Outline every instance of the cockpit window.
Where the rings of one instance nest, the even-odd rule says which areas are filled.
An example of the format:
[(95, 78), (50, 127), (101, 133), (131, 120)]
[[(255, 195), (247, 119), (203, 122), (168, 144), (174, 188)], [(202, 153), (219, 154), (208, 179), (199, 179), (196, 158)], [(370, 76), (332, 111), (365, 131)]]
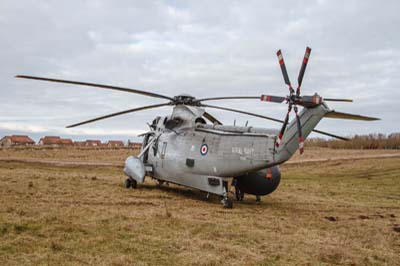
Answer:
[(177, 117), (176, 118), (170, 119), (167, 120), (165, 124), (165, 127), (168, 129), (172, 129), (182, 124), (183, 122), (183, 120), (181, 118)]
[(196, 117), (195, 123), (197, 124), (198, 123), (202, 124), (206, 124), (205, 118), (204, 120), (202, 117), (198, 117), (197, 119)]

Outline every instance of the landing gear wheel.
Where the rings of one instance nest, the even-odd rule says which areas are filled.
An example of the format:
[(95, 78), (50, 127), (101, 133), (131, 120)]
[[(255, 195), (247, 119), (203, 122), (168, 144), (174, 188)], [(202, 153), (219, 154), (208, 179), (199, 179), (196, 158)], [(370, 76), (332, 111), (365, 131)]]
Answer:
[(124, 183), (124, 187), (128, 189), (129, 188), (132, 186), (131, 178), (130, 180), (129, 178), (125, 180)]
[(233, 202), (232, 200), (228, 198), (225, 198), (221, 201), (223, 205), (223, 209), (224, 208), (230, 209), (233, 208)]
[(138, 188), (137, 187), (137, 181), (133, 179), (131, 179), (131, 187), (134, 189)]
[(256, 196), (256, 204), (260, 204), (261, 202), (261, 197), (257, 195)]
[(133, 179), (129, 178), (127, 179), (126, 179), (124, 183), (124, 187), (128, 189), (128, 188), (132, 188), (136, 189), (137, 187), (137, 181)]
[(244, 192), (241, 191), (238, 186), (235, 186), (235, 196), (237, 201), (243, 201), (244, 197)]

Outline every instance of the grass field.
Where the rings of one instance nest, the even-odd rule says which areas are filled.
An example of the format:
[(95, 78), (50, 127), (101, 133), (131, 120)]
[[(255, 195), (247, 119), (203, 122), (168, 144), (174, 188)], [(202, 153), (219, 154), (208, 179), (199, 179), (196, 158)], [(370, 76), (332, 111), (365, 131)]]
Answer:
[[(48, 164), (11, 162), (0, 162), (0, 265), (400, 265), (400, 158), (334, 161), (323, 163), (308, 163), (283, 165), (281, 186), (274, 193), (263, 198), (260, 205), (255, 204), (255, 198), (247, 195), (243, 203), (234, 203), (234, 208), (230, 210), (223, 209), (217, 196), (206, 200), (202, 192), (172, 185), (160, 187), (150, 180), (136, 190), (123, 188), (122, 183), (125, 178), (120, 168), (91, 166), (86, 167), (58, 166)], [(93, 151), (50, 151), (43, 158), (89, 160), (93, 160)], [(130, 151), (107, 151), (94, 159), (101, 161), (118, 160)], [(0, 151), (0, 157), (37, 157), (37, 151), (8, 151)]]

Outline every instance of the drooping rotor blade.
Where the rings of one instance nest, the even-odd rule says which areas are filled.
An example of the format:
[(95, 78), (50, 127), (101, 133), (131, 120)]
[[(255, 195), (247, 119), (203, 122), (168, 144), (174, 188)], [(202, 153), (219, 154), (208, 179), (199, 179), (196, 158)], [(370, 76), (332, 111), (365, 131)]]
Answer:
[(82, 122), (67, 126), (67, 128), (71, 128), (86, 124), (101, 120), (108, 118), (113, 117), (120, 115), (138, 111), (155, 108), (171, 105), (170, 103), (164, 103), (162, 104), (150, 105), (132, 109), (127, 110), (111, 114), (103, 116), (88, 120)]
[[(284, 121), (279, 119), (274, 118), (253, 113), (243, 111), (234, 109), (217, 106), (202, 104), (201, 105), (201, 106), (211, 108), (228, 111), (244, 114), (252, 116), (269, 120), (280, 123), (284, 123)], [(326, 132), (320, 130), (314, 129), (313, 132), (324, 135), (339, 139), (348, 141), (349, 139), (339, 136)]]
[(341, 99), (327, 98), (323, 98), (324, 101), (329, 101), (344, 102), (353, 102), (353, 100), (351, 99)]
[(200, 99), (196, 99), (196, 102), (211, 101), (216, 100), (220, 100), (237, 99), (258, 99), (261, 97), (257, 96), (229, 96), (225, 97), (213, 97)]
[(235, 109), (228, 108), (217, 106), (210, 105), (206, 104), (200, 104), (200, 106), (216, 109), (222, 110), (239, 113), (248, 115), (257, 117), (262, 118), (273, 121), (281, 123), (283, 123), (283, 121), (281, 120), (269, 117), (257, 114), (248, 112)]
[(222, 125), (222, 123), (213, 116), (207, 112), (204, 112), (203, 116), (213, 123), (213, 124)]
[(136, 136), (138, 137), (142, 137), (148, 135), (153, 135), (156, 133), (153, 131), (149, 131), (142, 133)]
[(313, 132), (316, 133), (324, 135), (335, 138), (346, 141), (349, 141), (349, 139), (341, 136), (336, 135), (326, 132), (314, 129)]
[(300, 94), (300, 89), (304, 75), (307, 65), (311, 51), (311, 48), (309, 47), (307, 47), (305, 52), (302, 64), (298, 77), (298, 86), (296, 92), (297, 96), (301, 95)]
[(16, 78), (20, 78), (38, 80), (51, 82), (62, 83), (78, 85), (94, 87), (98, 87), (99, 88), (115, 90), (144, 95), (152, 97), (160, 98), (169, 100), (174, 101), (174, 99), (170, 97), (159, 94), (144, 91), (135, 89), (120, 87), (108, 85), (91, 83), (85, 82), (74, 81), (57, 79), (50, 78), (38, 77), (22, 75), (17, 75)]
[(281, 69), (285, 83), (286, 84), (289, 86), (289, 89), (292, 94), (294, 91), (290, 82), (286, 67), (284, 61), (283, 56), (281, 50), (278, 50), (277, 53), (277, 55)]
[(281, 103), (287, 99), (286, 97), (277, 96), (265, 95), (261, 95), (260, 100), (263, 101), (279, 103)]
[(356, 120), (369, 121), (373, 121), (380, 120), (380, 118), (373, 117), (369, 117), (360, 115), (351, 114), (339, 112), (334, 111), (330, 111), (323, 116), (327, 118), (344, 119)]

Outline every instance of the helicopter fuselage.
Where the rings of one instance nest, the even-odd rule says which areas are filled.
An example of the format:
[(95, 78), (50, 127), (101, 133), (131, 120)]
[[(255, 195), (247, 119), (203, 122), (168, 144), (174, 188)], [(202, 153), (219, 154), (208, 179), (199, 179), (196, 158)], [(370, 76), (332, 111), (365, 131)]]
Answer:
[[(142, 147), (143, 155), (141, 159), (146, 166), (146, 175), (150, 176), (161, 181), (166, 181), (192, 187), (215, 194), (222, 195), (227, 192), (227, 182), (232, 178), (259, 179), (251, 186), (256, 187), (262, 183), (271, 183), (276, 185), (272, 191), (270, 187), (264, 185), (264, 190), (258, 190), (257, 194), (264, 195), (271, 192), (276, 188), (280, 181), (273, 178), (281, 178), (278, 165), (289, 159), (298, 148), (298, 143), (296, 137), (296, 126), (294, 121), (287, 126), (283, 145), (277, 147), (276, 143), (278, 130), (274, 129), (207, 124), (202, 117), (204, 110), (193, 106), (177, 105), (171, 116), (156, 118), (151, 125), (152, 129), (145, 137)], [(319, 107), (310, 109), (305, 107), (299, 116), (302, 121), (303, 133), (306, 137), (329, 109), (324, 104)], [(154, 141), (147, 150), (143, 150), (152, 139)], [(268, 169), (272, 169), (269, 176)]]

